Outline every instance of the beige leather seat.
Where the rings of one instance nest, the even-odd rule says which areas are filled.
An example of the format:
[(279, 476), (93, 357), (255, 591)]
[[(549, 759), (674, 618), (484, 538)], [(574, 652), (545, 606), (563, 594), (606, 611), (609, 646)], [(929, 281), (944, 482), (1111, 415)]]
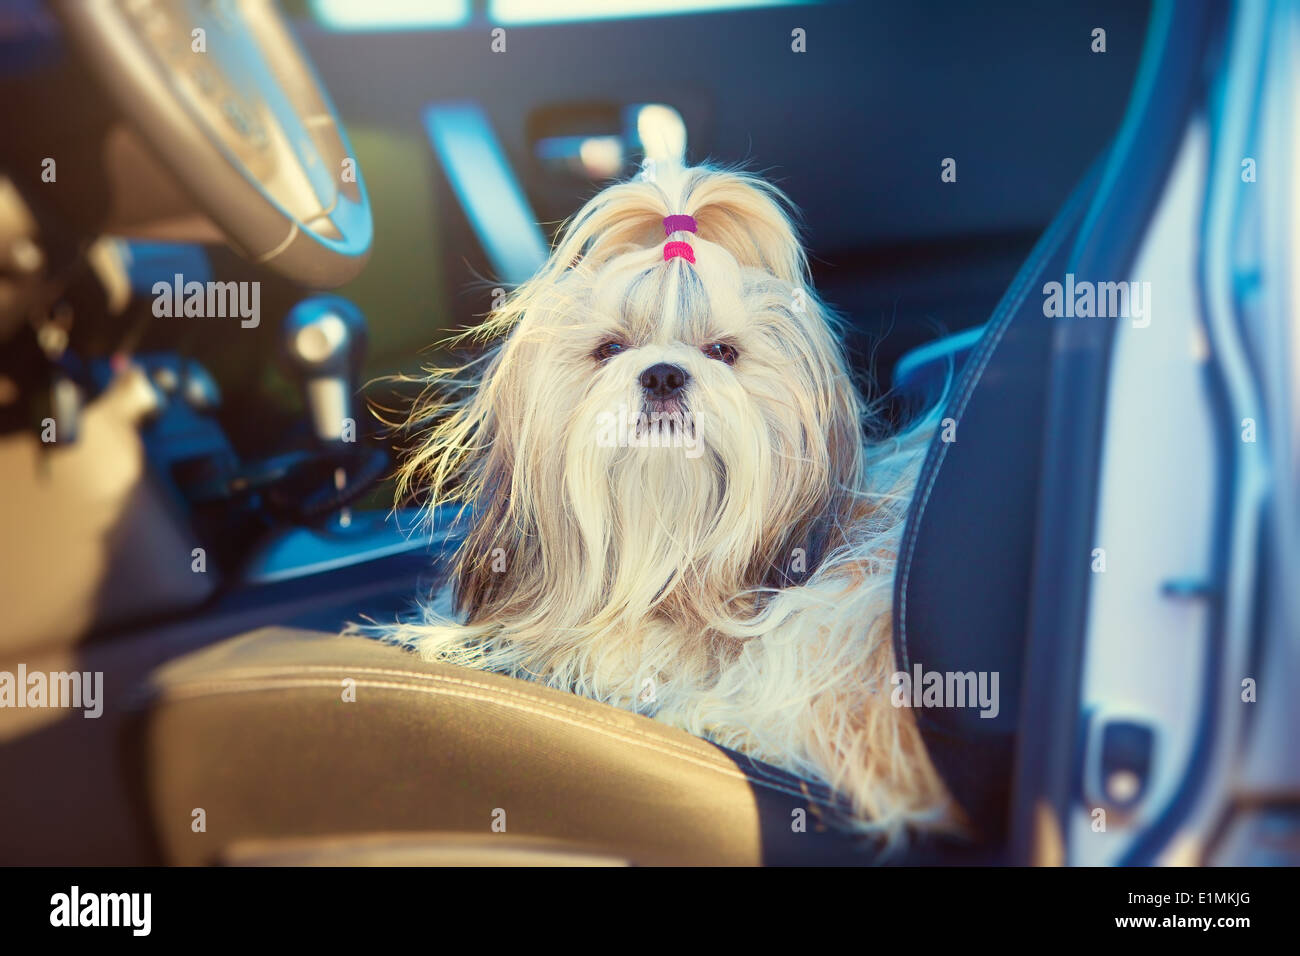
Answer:
[(227, 640), (165, 664), (150, 676), (134, 717), (125, 725), (129, 774), (159, 857), (169, 863), (518, 863), (749, 864), (835, 858), (871, 863), (872, 855), (820, 824), (827, 797), (786, 776), (764, 771), (700, 739), (642, 716), (514, 679), (422, 661), (407, 651), (365, 639), (270, 628)]

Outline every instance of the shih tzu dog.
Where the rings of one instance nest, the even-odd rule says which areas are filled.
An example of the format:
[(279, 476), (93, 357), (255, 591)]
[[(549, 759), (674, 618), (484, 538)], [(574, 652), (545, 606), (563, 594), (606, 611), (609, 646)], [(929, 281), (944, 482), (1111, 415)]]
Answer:
[(784, 195), (752, 175), (706, 167), (660, 167), (654, 176), (609, 186), (564, 227), (549, 261), (467, 336), (492, 347), (461, 368), (434, 370), (407, 423), (414, 441), (399, 475), (399, 497), (470, 506), (470, 529), (455, 559), (450, 588), (384, 635), (433, 659), (527, 678), (643, 713), (835, 789), (852, 807), (848, 826), (894, 838), (910, 829), (954, 826), (956, 810), (929, 760), (910, 710), (891, 705), (893, 570), (911, 490), (932, 428), (924, 421), (882, 443), (864, 440), (867, 408), (852, 383), (830, 313), (814, 293)]

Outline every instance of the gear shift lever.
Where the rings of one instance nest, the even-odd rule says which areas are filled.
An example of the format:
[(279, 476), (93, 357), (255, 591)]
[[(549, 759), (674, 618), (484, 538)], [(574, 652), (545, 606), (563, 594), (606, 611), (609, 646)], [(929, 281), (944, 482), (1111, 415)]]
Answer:
[[(352, 413), (352, 401), (366, 346), (366, 323), (361, 310), (352, 302), (337, 296), (315, 296), (297, 303), (286, 316), (282, 326), (282, 341), (287, 360), (303, 387), (305, 400), (316, 437), (328, 449), (357, 440), (356, 423)], [(344, 466), (334, 471), (334, 488), (340, 492), (347, 486), (348, 476)], [(352, 518), (350, 507), (341, 507), (337, 514), (338, 527), (350, 527)]]
[(364, 316), (356, 305), (338, 296), (315, 296), (297, 303), (286, 316), (282, 325), (282, 343), (288, 363), (303, 387), (305, 400), (316, 437), (328, 446), (356, 440), (355, 421), (352, 414), (352, 400), (365, 351), (366, 327)]

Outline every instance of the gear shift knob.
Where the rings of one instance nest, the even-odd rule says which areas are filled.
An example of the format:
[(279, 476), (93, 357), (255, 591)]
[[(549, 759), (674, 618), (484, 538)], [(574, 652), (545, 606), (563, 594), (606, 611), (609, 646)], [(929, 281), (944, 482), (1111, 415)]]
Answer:
[(366, 345), (366, 323), (360, 308), (339, 296), (315, 296), (297, 303), (286, 316), (282, 325), (282, 344), (288, 364), (302, 385), (314, 432), (322, 442), (333, 443), (345, 440), (345, 428), (348, 420), (352, 419), (352, 397), (355, 392)]

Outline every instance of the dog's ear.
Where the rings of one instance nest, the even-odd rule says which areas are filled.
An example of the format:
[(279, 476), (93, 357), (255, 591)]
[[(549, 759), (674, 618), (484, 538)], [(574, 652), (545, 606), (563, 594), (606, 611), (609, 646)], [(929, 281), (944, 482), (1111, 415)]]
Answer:
[(470, 507), (469, 529), (456, 554), (453, 571), (455, 606), (467, 622), (500, 613), (517, 589), (531, 580), (540, 564), (534, 551), (539, 545), (526, 504), (527, 496), (516, 487), (516, 465), (519, 394), (519, 383), (513, 372), (509, 340), (497, 348), (473, 391), (434, 434), (444, 458), (433, 486), (446, 494), (434, 501), (457, 501)]
[(526, 559), (527, 536), (520, 534), (509, 508), (511, 485), (510, 462), (504, 457), (490, 454), (484, 464), (484, 473), (479, 483), (470, 531), (458, 550), (455, 567), (455, 604), (470, 623), (498, 603), (508, 590), (508, 584)]
[(473, 503), (485, 456), (496, 428), (492, 390), (500, 360), (499, 346), (476, 361), (455, 368), (426, 370), (425, 388), (412, 404), (404, 422), (399, 425), (399, 432), (414, 438), (413, 444), (407, 447), (396, 475), (396, 501), (418, 500), (427, 509), (451, 503)]
[(772, 552), (773, 556), (763, 580), (764, 586), (781, 588), (803, 583), (818, 569), (828, 554), (847, 542), (845, 531), (857, 517), (862, 505), (858, 492), (863, 482), (864, 458), (863, 454), (862, 405), (846, 373), (829, 398), (824, 425), (826, 463), (820, 500), (790, 527), (784, 539)]
[(828, 480), (826, 508), (811, 529), (812, 548), (816, 549), (818, 565), (827, 552), (840, 546), (845, 540), (842, 532), (855, 520), (860, 504), (858, 496), (863, 483), (863, 409), (855, 389), (846, 372), (836, 390), (826, 427), (826, 446), (828, 458)]
[(454, 571), (458, 609), (472, 613), (496, 593), (504, 582), (502, 570), (517, 563), (510, 542), (519, 538), (506, 532), (513, 522), (508, 510), (513, 464), (509, 423), (498, 414), (503, 390), (510, 387), (503, 374), (506, 343), (501, 343), (474, 361), (453, 369), (430, 370), (425, 390), (414, 403), (402, 429), (417, 439), (404, 458), (396, 476), (398, 500), (418, 500), (426, 509), (463, 507), (457, 522), (468, 519), (469, 531), (457, 552)]

